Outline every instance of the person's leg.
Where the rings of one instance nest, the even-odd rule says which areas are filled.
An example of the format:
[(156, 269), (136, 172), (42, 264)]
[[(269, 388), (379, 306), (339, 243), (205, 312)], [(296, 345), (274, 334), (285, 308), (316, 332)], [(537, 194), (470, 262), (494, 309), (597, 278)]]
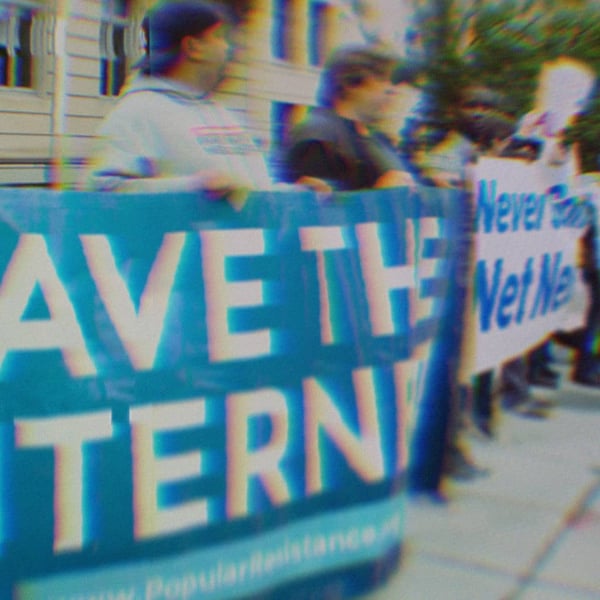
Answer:
[(467, 436), (469, 416), (467, 412), (467, 398), (469, 391), (467, 387), (462, 385), (457, 385), (454, 389), (455, 398), (454, 409), (450, 415), (444, 463), (444, 474), (452, 479), (469, 480), (489, 474), (489, 470), (478, 465), (473, 457), (469, 441)]
[(585, 322), (585, 327), (580, 333), (572, 377), (573, 381), (585, 385), (600, 386), (600, 378), (599, 363), (594, 350), (595, 342), (600, 332), (600, 274), (594, 269), (584, 271), (584, 280), (591, 296)]
[(583, 262), (582, 275), (589, 294), (589, 303), (584, 327), (579, 338), (579, 344), (576, 350), (576, 357), (572, 377), (573, 381), (585, 385), (600, 386), (600, 374), (594, 350), (594, 343), (600, 331), (600, 276), (598, 270), (596, 243), (597, 232), (592, 219), (592, 224), (587, 228), (581, 241)]
[(490, 438), (493, 434), (492, 427), (493, 413), (492, 392), (493, 370), (489, 370), (476, 375), (473, 379), (473, 420), (478, 429)]
[(552, 404), (544, 400), (533, 398), (530, 393), (529, 384), (527, 380), (527, 362), (524, 356), (521, 356), (503, 364), (500, 377), (501, 379), (500, 394), (502, 407), (524, 417), (541, 418), (545, 418), (549, 416), (549, 409)]
[(521, 356), (506, 362), (502, 365), (500, 377), (501, 382), (500, 386), (501, 398), (501, 403), (504, 408), (510, 409), (526, 401), (529, 396), (529, 386), (527, 380), (527, 367), (525, 358)]
[(557, 386), (560, 375), (555, 371), (550, 368), (551, 356), (549, 346), (549, 341), (545, 341), (530, 351), (527, 355), (527, 376), (528, 382), (532, 385), (554, 388)]

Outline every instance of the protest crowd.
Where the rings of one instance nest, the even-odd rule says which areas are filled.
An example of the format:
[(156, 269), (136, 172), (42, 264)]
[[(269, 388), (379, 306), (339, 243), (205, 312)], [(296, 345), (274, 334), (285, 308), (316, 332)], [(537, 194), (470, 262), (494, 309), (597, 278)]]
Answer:
[[(171, 368), (180, 352), (185, 369), (176, 364), (168, 373), (181, 386), (181, 395), (162, 398), (170, 382), (159, 378), (123, 383), (117, 375), (106, 387), (82, 380), (72, 387), (84, 389), (111, 409), (94, 416), (100, 425), (85, 423), (85, 432), (95, 429), (104, 433), (85, 433), (80, 444), (97, 439), (112, 440), (112, 424), (102, 421), (111, 410), (121, 421), (114, 431), (126, 431), (131, 438), (132, 517), (128, 523), (136, 541), (147, 542), (152, 551), (168, 553), (159, 536), (181, 535), (181, 548), (187, 541), (188, 530), (226, 522), (228, 535), (236, 542), (236, 518), (248, 518), (249, 528), (274, 530), (294, 512), (289, 506), (300, 497), (306, 504), (306, 516), (317, 514), (319, 496), (338, 475), (342, 483), (358, 478), (357, 472), (368, 487), (365, 499), (380, 499), (406, 489), (409, 496), (426, 503), (452, 503), (446, 484), (451, 480), (474, 481), (491, 475), (485, 464), (480, 464), (470, 447), (473, 436), (493, 443), (507, 411), (525, 419), (547, 420), (555, 408), (552, 400), (532, 393), (532, 388), (557, 388), (559, 373), (553, 368), (553, 350), (558, 344), (571, 350), (571, 379), (577, 385), (600, 389), (600, 356), (597, 341), (600, 339), (600, 255), (594, 201), (598, 181), (584, 172), (582, 150), (568, 135), (598, 93), (597, 74), (583, 61), (566, 56), (553, 56), (538, 66), (537, 90), (528, 111), (517, 113), (510, 101), (510, 91), (481, 80), (465, 67), (460, 86), (449, 103), (443, 86), (424, 56), (401, 56), (392, 48), (379, 43), (341, 45), (330, 53), (321, 70), (316, 105), (294, 123), (277, 148), (268, 153), (254, 138), (248, 125), (233, 111), (221, 104), (216, 93), (234, 51), (235, 28), (239, 19), (233, 17), (226, 2), (216, 4), (207, 0), (161, 0), (145, 14), (142, 26), (145, 54), (129, 75), (112, 108), (102, 122), (76, 192), (127, 208), (128, 198), (133, 205), (145, 196), (180, 194), (186, 203), (194, 193), (213, 212), (199, 228), (201, 241), (176, 229), (176, 214), (151, 269), (140, 260), (134, 243), (131, 271), (125, 273), (140, 289), (138, 310), (119, 286), (116, 266), (122, 248), (112, 249), (93, 229), (80, 235), (84, 258), (98, 290), (94, 305), (83, 310), (87, 319), (96, 324), (104, 319), (117, 333), (107, 334), (107, 346), (128, 357), (139, 372), (152, 370), (162, 330), (152, 326), (153, 309), (174, 331), (176, 341), (185, 340), (165, 361)], [(232, 215), (243, 214), (254, 193), (271, 194), (276, 199), (277, 192), (297, 194), (293, 198), (309, 198), (329, 232), (340, 225), (328, 213), (359, 196), (367, 204), (370, 192), (380, 192), (385, 200), (398, 193), (399, 203), (402, 198), (424, 198), (434, 188), (434, 199), (459, 203), (465, 222), (461, 223), (463, 254), (450, 278), (453, 289), (461, 289), (460, 314), (455, 314), (453, 347), (443, 362), (447, 372), (430, 375), (442, 390), (437, 392), (437, 404), (421, 415), (414, 442), (418, 447), (400, 468), (401, 444), (388, 432), (394, 425), (377, 421), (377, 404), (396, 396), (401, 386), (392, 391), (392, 376), (386, 380), (387, 389), (369, 406), (365, 369), (352, 371), (359, 434), (346, 427), (342, 409), (338, 414), (333, 397), (321, 389), (317, 375), (310, 373), (298, 384), (308, 400), (288, 413), (278, 404), (286, 386), (286, 365), (280, 366), (281, 373), (260, 373), (266, 394), (254, 408), (256, 388), (248, 391), (242, 386), (257, 374), (242, 363), (245, 357), (256, 358), (252, 344), (263, 344), (269, 351), (278, 344), (247, 332), (229, 335), (227, 310), (231, 307), (253, 308), (245, 295), (259, 298), (247, 274), (230, 286), (235, 297), (227, 307), (219, 306), (219, 295), (229, 285), (225, 272), (226, 258), (242, 264), (247, 256), (266, 254), (269, 244), (257, 234), (259, 228), (246, 225), (245, 238), (228, 255), (230, 239), (226, 226), (221, 229), (218, 210), (233, 208)], [(533, 333), (521, 345), (518, 340), (496, 361), (492, 356), (481, 356), (473, 332), (474, 323), (490, 321), (493, 307), (495, 319), (507, 326), (514, 308), (514, 321), (521, 321), (527, 288), (533, 277), (530, 262), (519, 276), (509, 274), (503, 287), (500, 284), (501, 262), (498, 258), (492, 275), (484, 260), (478, 261), (478, 230), (492, 221), (490, 203), (496, 201), (496, 178), (499, 189), (510, 195), (513, 173), (530, 173), (529, 169), (559, 173), (550, 185), (560, 200), (566, 185), (584, 221), (577, 224), (577, 274), (554, 289), (556, 306), (564, 302), (560, 293), (577, 280), (580, 310), (574, 326), (559, 320), (555, 329), (536, 338)], [(182, 283), (184, 275), (175, 274), (181, 258), (184, 270), (187, 260), (201, 262), (208, 289), (212, 285), (219, 293), (206, 295), (207, 347), (203, 349), (216, 364), (224, 356), (239, 359), (240, 389), (217, 382), (219, 363), (214, 381), (206, 365), (196, 366), (190, 340), (202, 327), (195, 321), (200, 308), (184, 306), (197, 283)], [(166, 455), (174, 451), (169, 446), (169, 434), (194, 427), (206, 427), (221, 419), (228, 438), (223, 444), (225, 458), (185, 463), (181, 446), (163, 464), (156, 457), (163, 449), (151, 436), (165, 435)], [(176, 481), (180, 474), (169, 473), (182, 468), (182, 481), (206, 470), (228, 470), (223, 495), (200, 501), (197, 490), (165, 495), (165, 517), (158, 499), (155, 506), (141, 493)], [(315, 233), (319, 228), (309, 219), (302, 223), (311, 234), (298, 234), (302, 252), (315, 251), (314, 279), (321, 283), (326, 273), (325, 250), (347, 249), (345, 232), (329, 246)], [(531, 206), (514, 215), (534, 231), (536, 242), (544, 249), (549, 234), (538, 222), (534, 194)], [(310, 541), (294, 546), (285, 539), (276, 564), (282, 567), (294, 564), (294, 552), (319, 556)], [(27, 413), (16, 426), (15, 447), (33, 445), (38, 424)], [(306, 483), (291, 485), (283, 455), (295, 451), (309, 455), (297, 460), (306, 471)], [(253, 569), (270, 576), (269, 560), (241, 560), (231, 582), (252, 578)], [(344, 357), (327, 349), (315, 359), (325, 374), (338, 377)], [(335, 454), (338, 447), (356, 473), (322, 467), (318, 452)], [(56, 524), (54, 549), (72, 543), (71, 549), (85, 546), (83, 537), (74, 541), (67, 526), (62, 534)], [(43, 243), (36, 245), (33, 234), (21, 242), (14, 255), (38, 252), (45, 257)], [(354, 538), (329, 536), (331, 553), (353, 550)], [(382, 535), (398, 536), (397, 513), (381, 516)], [(154, 307), (144, 304), (146, 291), (163, 283), (168, 289)], [(318, 296), (323, 307), (345, 298), (345, 290), (325, 287), (332, 297)], [(497, 307), (484, 306), (483, 299), (475, 317), (472, 296), (499, 298)], [(395, 117), (399, 102), (406, 98), (417, 98), (400, 122)], [(74, 379), (83, 373), (97, 375), (92, 366), (87, 372), (75, 358), (69, 368)], [(83, 278), (75, 283), (75, 301), (89, 291)], [(239, 329), (255, 330), (262, 317), (252, 315)], [(154, 339), (154, 355), (132, 338)], [(127, 329), (126, 318), (119, 322), (118, 309), (130, 316), (138, 329)], [(366, 525), (361, 531), (362, 541), (372, 542), (377, 537)], [(145, 597), (178, 597), (164, 592), (162, 580), (152, 588), (161, 591)], [(168, 321), (165, 297), (172, 296), (175, 317)], [(367, 430), (384, 448), (379, 454), (370, 447)], [(154, 404), (149, 409), (137, 395), (144, 389)], [(331, 501), (336, 507), (346, 508), (343, 491)], [(405, 413), (399, 403), (393, 408), (397, 426)], [(272, 505), (282, 512), (265, 517), (259, 511)], [(362, 221), (356, 225), (357, 238), (370, 232)], [(219, 585), (227, 585), (227, 571), (218, 567)], [(397, 555), (383, 545), (389, 563), (397, 562)], [(328, 334), (333, 340), (343, 318), (333, 324)], [(382, 355), (396, 356), (393, 339)], [(331, 595), (322, 597), (343, 598), (344, 590), (332, 589)], [(181, 407), (181, 414), (169, 413), (170, 401)], [(66, 442), (58, 454), (66, 457), (72, 448)], [(369, 279), (368, 268), (361, 262), (361, 279)], [(191, 397), (197, 388), (210, 399)], [(215, 408), (223, 388), (224, 408)], [(211, 318), (221, 318), (226, 324), (213, 326)], [(211, 532), (217, 542), (222, 541), (216, 526)], [(100, 509), (98, 522), (111, 520)], [(214, 443), (215, 431), (209, 431), (207, 444)], [(177, 322), (177, 315), (189, 316), (189, 322)], [(328, 446), (319, 438), (327, 435), (333, 440)], [(56, 500), (57, 513), (68, 505)], [(411, 394), (417, 394), (417, 386), (405, 385)], [(260, 262), (257, 271), (274, 268)], [(72, 464), (88, 464), (77, 455)], [(236, 340), (245, 340), (243, 348), (235, 349)], [(249, 481), (262, 491), (253, 495)], [(495, 169), (495, 180), (483, 174)], [(150, 465), (145, 475), (138, 464)], [(252, 249), (244, 256), (245, 240)], [(384, 561), (384, 578), (391, 567)], [(169, 523), (169, 510), (178, 516)], [(317, 525), (327, 531), (326, 519)], [(256, 431), (248, 424), (256, 417)], [(375, 456), (372, 473), (368, 462)], [(382, 456), (395, 453), (393, 461)], [(255, 309), (265, 299), (255, 300)], [(111, 365), (105, 368), (110, 380)], [(399, 377), (394, 363), (393, 377)], [(104, 459), (98, 459), (100, 473)], [(502, 225), (501, 215), (493, 218)], [(94, 342), (99, 348), (105, 340)]]
[[(548, 62), (536, 96), (536, 105), (525, 116), (510, 113), (504, 90), (493, 89), (474, 80), (464, 86), (444, 121), (436, 115), (436, 89), (423, 62), (399, 58), (388, 48), (375, 45), (342, 46), (331, 54), (322, 72), (317, 105), (290, 133), (283, 148), (276, 148), (274, 164), (269, 170), (267, 158), (228, 111), (210, 100), (210, 93), (218, 84), (228, 56), (227, 13), (200, 2), (165, 1), (147, 14), (144, 24), (148, 53), (99, 132), (100, 144), (91, 161), (87, 185), (96, 190), (120, 192), (132, 191), (201, 190), (214, 197), (234, 201), (249, 190), (283, 189), (282, 184), (313, 190), (326, 202), (336, 192), (424, 185), (465, 191), (464, 201), (473, 204), (472, 170), (480, 157), (492, 157), (565, 166), (574, 180), (582, 174), (577, 146), (565, 143), (565, 132), (586, 106), (596, 87), (595, 75), (584, 63), (564, 58)], [(581, 241), (581, 271), (589, 301), (584, 326), (574, 331), (560, 331), (498, 367), (472, 376), (470, 381), (451, 385), (443, 455), (438, 462), (439, 472), (428, 478), (425, 488), (414, 490), (442, 499), (444, 478), (475, 479), (489, 472), (473, 460), (468, 449), (469, 429), (493, 439), (500, 411), (507, 410), (527, 418), (545, 419), (551, 414), (553, 402), (531, 396), (529, 386), (556, 387), (558, 375), (551, 367), (551, 341), (574, 349), (572, 380), (582, 385), (600, 387), (600, 361), (593, 347), (600, 327), (600, 283), (596, 258), (596, 231), (591, 203), (588, 227)], [(419, 101), (397, 132), (384, 127), (396, 99), (408, 89), (421, 92)], [(222, 129), (226, 135), (214, 135)]]

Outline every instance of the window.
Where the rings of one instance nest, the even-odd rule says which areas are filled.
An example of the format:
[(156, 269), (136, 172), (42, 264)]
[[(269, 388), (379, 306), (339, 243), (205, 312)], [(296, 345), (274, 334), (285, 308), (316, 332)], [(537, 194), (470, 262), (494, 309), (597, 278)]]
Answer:
[(322, 66), (328, 54), (337, 43), (338, 23), (340, 8), (334, 4), (334, 0), (272, 0), (272, 8), (271, 50), (273, 58), (297, 64), (312, 66)]
[(34, 83), (34, 49), (41, 43), (42, 33), (40, 27), (42, 21), (38, 17), (39, 9), (33, 5), (29, 4), (14, 3), (0, 4), (0, 86), (9, 87), (32, 88)]
[(291, 0), (273, 0), (273, 15), (271, 39), (272, 53), (274, 58), (282, 60), (288, 60), (291, 58), (290, 45), (290, 40), (292, 33), (291, 11), (292, 7)]
[(118, 94), (124, 82), (131, 61), (137, 50), (134, 41), (136, 37), (134, 24), (129, 16), (129, 2), (125, 0), (103, 0), (103, 14), (100, 26), (100, 94), (106, 96), (113, 96)]
[(310, 3), (310, 19), (308, 47), (309, 55), (309, 64), (316, 66), (321, 66), (327, 57), (329, 49), (328, 44), (330, 40), (329, 22), (331, 18), (330, 14), (333, 9), (327, 3), (317, 2)]

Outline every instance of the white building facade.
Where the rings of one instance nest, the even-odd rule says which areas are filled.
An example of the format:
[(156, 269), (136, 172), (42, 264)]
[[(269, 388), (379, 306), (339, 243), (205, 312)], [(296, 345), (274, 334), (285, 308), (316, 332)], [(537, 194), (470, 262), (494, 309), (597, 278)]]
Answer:
[[(142, 53), (140, 23), (150, 0), (0, 0), (0, 185), (45, 185), (56, 182), (69, 187), (86, 157), (99, 122), (111, 107), (129, 69)], [(324, 59), (332, 49), (342, 44), (378, 40), (393, 44), (401, 55), (417, 0), (279, 0), (256, 0), (238, 36), (239, 48), (219, 92), (220, 97), (230, 108), (240, 111), (259, 139), (272, 150), (280, 142), (290, 124), (302, 116), (307, 107), (314, 104), (318, 79)]]

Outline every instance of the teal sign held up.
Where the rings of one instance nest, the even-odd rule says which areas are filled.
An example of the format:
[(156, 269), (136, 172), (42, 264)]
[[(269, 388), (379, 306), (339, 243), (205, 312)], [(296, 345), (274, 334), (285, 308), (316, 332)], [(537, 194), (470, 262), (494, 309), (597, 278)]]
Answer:
[(424, 439), (435, 421), (450, 353), (455, 352), (457, 303), (452, 274), (460, 258), (461, 203), (449, 192), (399, 190), (340, 195), (324, 204), (309, 193), (254, 194), (241, 211), (191, 195), (148, 196), (64, 193), (30, 190), (3, 191), (0, 195), (0, 590), (2, 597), (62, 600), (112, 598), (141, 600), (251, 597), (256, 598), (349, 596), (369, 590), (395, 568), (402, 543), (402, 494), (408, 466), (423, 464), (411, 435)]

